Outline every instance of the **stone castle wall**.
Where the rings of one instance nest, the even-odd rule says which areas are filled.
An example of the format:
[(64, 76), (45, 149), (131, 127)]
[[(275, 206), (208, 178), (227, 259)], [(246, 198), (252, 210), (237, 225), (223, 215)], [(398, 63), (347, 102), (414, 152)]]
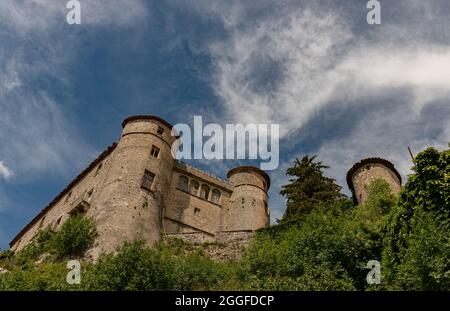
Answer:
[(112, 152), (103, 157), (99, 157), (99, 161), (94, 161), (92, 166), (76, 184), (64, 191), (56, 198), (54, 202), (41, 212), (18, 236), (11, 244), (11, 249), (15, 251), (21, 249), (30, 242), (32, 238), (36, 235), (39, 230), (46, 228), (50, 228), (55, 231), (59, 230), (63, 223), (69, 218), (71, 214), (75, 214), (79, 212), (87, 212), (89, 215), (95, 213), (96, 208), (91, 212), (90, 207), (98, 199), (99, 191), (105, 180), (111, 164)]
[(254, 231), (237, 231), (235, 232), (223, 232), (214, 237), (208, 235), (203, 233), (189, 233), (169, 234), (165, 235), (164, 240), (169, 243), (174, 240), (180, 239), (192, 246), (193, 251), (201, 250), (209, 257), (214, 260), (221, 261), (235, 261), (240, 259), (249, 245), (255, 234)]
[(235, 187), (230, 202), (228, 211), (226, 214), (225, 226), (224, 231), (256, 230), (265, 226), (269, 223), (270, 216), (267, 206), (268, 199), (267, 192), (267, 187), (268, 185), (264, 178), (257, 172), (252, 169), (244, 169), (234, 172), (230, 170), (229, 177), (230, 182)]
[[(82, 213), (94, 220), (97, 226), (98, 236), (88, 255), (96, 259), (100, 253), (113, 251), (125, 241), (143, 240), (149, 245), (158, 240), (165, 234), (180, 234), (205, 235), (216, 241), (222, 231), (256, 230), (269, 224), (267, 201), (268, 177), (256, 168), (237, 172), (228, 180), (219, 179), (205, 172), (175, 161), (171, 154), (171, 147), (176, 138), (171, 135), (171, 125), (158, 117), (150, 116), (137, 116), (126, 119), (123, 124), (123, 131), (119, 142), (101, 155), (16, 236), (10, 245), (13, 250), (18, 251), (28, 244), (39, 230), (48, 228), (57, 231), (71, 215)], [(193, 191), (191, 186), (197, 183), (199, 188)], [(180, 182), (180, 177), (187, 181), (186, 185)], [(245, 206), (241, 206), (242, 198), (246, 201)]]
[(382, 179), (386, 181), (390, 186), (393, 193), (399, 193), (401, 186), (401, 181), (393, 171), (385, 165), (377, 163), (371, 163), (362, 166), (356, 170), (352, 177), (352, 181), (355, 195), (358, 203), (362, 203), (367, 199), (368, 193), (368, 187), (373, 180), (377, 179)]

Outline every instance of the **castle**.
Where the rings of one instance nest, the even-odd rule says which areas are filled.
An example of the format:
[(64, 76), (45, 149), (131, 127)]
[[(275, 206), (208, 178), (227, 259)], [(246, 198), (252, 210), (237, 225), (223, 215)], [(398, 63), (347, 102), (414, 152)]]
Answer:
[[(223, 180), (174, 159), (171, 152), (171, 146), (178, 138), (171, 135), (172, 125), (157, 116), (143, 115), (126, 118), (122, 124), (123, 129), (119, 142), (110, 146), (96, 159), (26, 226), (11, 241), (10, 246), (13, 251), (19, 251), (30, 242), (39, 230), (48, 228), (56, 232), (71, 215), (84, 214), (96, 222), (98, 236), (88, 254), (95, 259), (100, 253), (113, 251), (125, 241), (143, 240), (149, 244), (158, 240), (163, 236), (173, 236), (203, 241), (231, 238), (252, 233), (256, 230), (269, 225), (270, 217), (267, 192), (270, 186), (270, 177), (263, 171), (253, 166), (242, 166), (231, 169), (227, 174), (228, 180)], [(394, 192), (398, 192), (401, 184), (401, 177), (390, 162), (379, 158), (368, 158), (354, 165), (347, 175), (347, 183), (360, 204), (367, 196), (367, 184), (375, 178), (383, 178), (390, 184)]]
[(252, 232), (269, 224), (270, 215), (267, 192), (270, 186), (270, 178), (265, 172), (255, 167), (247, 166), (236, 167), (227, 173), (228, 180), (222, 180), (207, 173), (175, 160), (172, 156), (171, 147), (177, 138), (171, 135), (172, 126), (160, 117), (146, 115), (129, 117), (122, 122), (123, 130), (119, 142), (109, 147), (77, 177), (14, 238), (10, 244), (12, 250), (17, 251), (29, 243), (39, 230), (47, 228), (57, 231), (70, 216), (82, 213), (94, 220), (97, 227), (98, 237), (89, 253), (95, 258), (102, 252), (113, 251), (125, 241), (144, 240), (149, 244), (160, 239), (162, 235), (191, 235), (203, 239), (214, 238), (220, 235), (236, 235), (240, 233)]

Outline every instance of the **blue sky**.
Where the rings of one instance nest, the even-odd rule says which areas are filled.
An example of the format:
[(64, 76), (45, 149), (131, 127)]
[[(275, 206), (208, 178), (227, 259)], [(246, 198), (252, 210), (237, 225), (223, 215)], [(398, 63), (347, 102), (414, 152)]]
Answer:
[[(313, 153), (331, 167), (327, 174), (337, 179), (346, 192), (345, 174), (354, 162), (368, 156), (382, 156), (392, 161), (405, 177), (411, 165), (407, 151), (408, 144), (416, 152), (428, 146), (446, 148), (450, 135), (450, 4), (447, 0), (412, 0), (382, 1), (382, 25), (372, 26), (366, 23), (366, 0), (294, 1), (206, 1), (82, 0), (82, 25), (72, 26), (65, 23), (65, 0), (1, 0), (0, 7), (0, 248), (6, 248), (11, 238), (49, 202), (100, 152), (120, 136), (120, 122), (127, 116), (135, 114), (156, 114), (173, 123), (192, 123), (194, 114), (203, 116), (204, 122), (231, 123), (279, 123), (281, 127), (281, 164), (279, 169), (271, 172), (270, 206), (273, 220), (283, 214), (284, 200), (278, 195), (281, 185), (287, 182), (284, 172), (294, 158)], [(246, 161), (200, 161), (196, 165), (225, 178), (227, 170)]]

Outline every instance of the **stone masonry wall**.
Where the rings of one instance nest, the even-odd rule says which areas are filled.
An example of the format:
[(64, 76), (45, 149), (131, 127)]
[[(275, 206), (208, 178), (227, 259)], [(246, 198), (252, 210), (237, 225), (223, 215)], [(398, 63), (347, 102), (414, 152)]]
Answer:
[(169, 243), (174, 239), (180, 239), (188, 243), (192, 246), (192, 250), (201, 250), (210, 258), (217, 261), (236, 261), (240, 259), (249, 245), (255, 233), (251, 231), (237, 231), (235, 232), (224, 232), (220, 233), (215, 237), (202, 233), (174, 234), (169, 234), (164, 237), (164, 240)]
[(355, 193), (358, 203), (362, 203), (367, 199), (368, 193), (367, 188), (373, 180), (380, 178), (386, 181), (390, 186), (393, 193), (399, 193), (401, 186), (401, 184), (398, 178), (390, 169), (385, 166), (381, 164), (368, 164), (358, 169), (353, 175), (352, 180)]
[(50, 210), (40, 217), (37, 222), (33, 225), (12, 245), (11, 249), (15, 251), (19, 251), (30, 242), (40, 229), (49, 228), (55, 231), (58, 231), (64, 222), (69, 218), (70, 214), (78, 205), (83, 200), (90, 204), (95, 201), (98, 195), (98, 190), (102, 187), (100, 186), (105, 178), (110, 165), (111, 153), (99, 163), (63, 197), (50, 208)]

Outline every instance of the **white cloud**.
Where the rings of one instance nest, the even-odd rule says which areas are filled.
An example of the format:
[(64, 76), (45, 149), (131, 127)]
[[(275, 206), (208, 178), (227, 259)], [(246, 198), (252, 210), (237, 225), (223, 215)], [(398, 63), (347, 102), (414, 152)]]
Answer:
[[(339, 10), (313, 6), (312, 2), (296, 2), (283, 1), (273, 5), (263, 2), (266, 14), (254, 14), (254, 20), (248, 18), (257, 8), (234, 3), (224, 7), (214, 2), (207, 9), (196, 8), (221, 19), (227, 34), (223, 40), (211, 44), (209, 50), (215, 62), (215, 78), (213, 87), (229, 117), (237, 122), (280, 123), (281, 138), (292, 140), (303, 135), (302, 130), (310, 129), (312, 121), (318, 119), (325, 109), (357, 114), (357, 118), (352, 118), (351, 130), (316, 143), (317, 147), (309, 152), (318, 154), (320, 160), (331, 166), (329, 174), (345, 186), (345, 174), (352, 164), (367, 156), (380, 156), (392, 161), (405, 178), (411, 165), (407, 148), (408, 144), (417, 152), (428, 146), (446, 148), (450, 133), (450, 119), (449, 110), (442, 109), (440, 117), (425, 118), (427, 108), (439, 102), (450, 103), (450, 39), (446, 41), (441, 29), (448, 29), (448, 17), (443, 16), (432, 4), (422, 5), (423, 1), (400, 1), (390, 7), (384, 6), (385, 12), (395, 9), (404, 14), (403, 18), (394, 19), (385, 14), (382, 27), (367, 29), (367, 38), (359, 32), (365, 26), (356, 26)], [(272, 174), (277, 188), (287, 181), (283, 171)], [(282, 203), (278, 196), (273, 202)], [(328, 135), (317, 135), (320, 139)]]
[[(417, 109), (421, 108), (432, 100), (447, 96), (450, 91), (450, 46), (421, 46), (414, 49), (406, 47), (397, 49), (387, 48), (378, 42), (372, 43), (364, 41), (360, 43), (340, 16), (333, 12), (326, 13), (309, 10), (293, 10), (284, 20), (268, 17), (249, 29), (233, 31), (229, 40), (213, 44), (210, 50), (216, 62), (216, 76), (215, 89), (226, 109), (235, 119), (245, 122), (272, 122), (282, 124), (282, 137), (300, 128), (323, 107), (332, 101), (363, 99), (366, 93), (385, 88), (397, 88), (406, 87), (415, 88)], [(273, 80), (273, 85), (260, 85), (261, 75), (268, 75), (268, 79)], [(268, 73), (266, 69), (275, 69)]]
[[(333, 72), (327, 72), (329, 66), (333, 65), (336, 50), (351, 39), (352, 35), (348, 28), (338, 21), (338, 16), (333, 13), (317, 14), (310, 10), (299, 10), (282, 20), (269, 18), (244, 31), (236, 30), (230, 40), (214, 44), (211, 48), (211, 52), (216, 62), (216, 79), (215, 90), (222, 99), (225, 107), (234, 119), (247, 123), (256, 122), (282, 123), (281, 136), (285, 135), (293, 128), (297, 128), (306, 122), (311, 114), (329, 99), (334, 90), (335, 84), (328, 84)], [(264, 74), (269, 75), (269, 79), (276, 80), (275, 85), (259, 85), (259, 78)], [(279, 72), (278, 77), (270, 76)], [(270, 72), (272, 68), (275, 72)]]
[(14, 174), (13, 173), (6, 165), (3, 161), (0, 161), (0, 177), (5, 179), (7, 180), (11, 178)]

